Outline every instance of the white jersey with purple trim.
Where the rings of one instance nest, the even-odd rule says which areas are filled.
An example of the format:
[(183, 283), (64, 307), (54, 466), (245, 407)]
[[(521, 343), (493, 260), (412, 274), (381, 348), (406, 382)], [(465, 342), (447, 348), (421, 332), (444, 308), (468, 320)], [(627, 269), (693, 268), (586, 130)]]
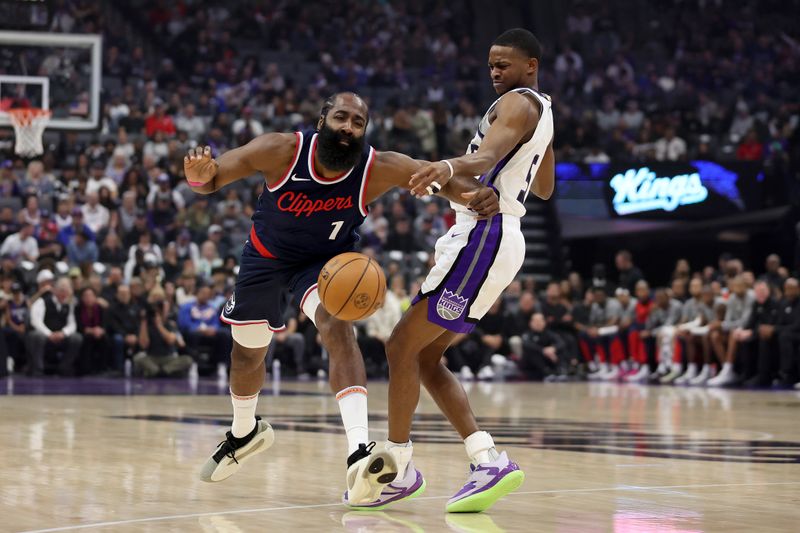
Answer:
[[(531, 139), (524, 143), (518, 145), (491, 170), (482, 176), (474, 176), (481, 182), (496, 189), (500, 196), (500, 212), (518, 217), (524, 216), (526, 212), (524, 203), (538, 169), (544, 157), (545, 151), (552, 140), (554, 127), (550, 97), (531, 88), (517, 88), (512, 91), (531, 96), (540, 106), (540, 119)], [(500, 99), (499, 97), (489, 108), (482, 119), (466, 153), (471, 154), (478, 150), (485, 135), (491, 125), (489, 119)], [(455, 212), (466, 213), (470, 212), (463, 206), (452, 203)]]

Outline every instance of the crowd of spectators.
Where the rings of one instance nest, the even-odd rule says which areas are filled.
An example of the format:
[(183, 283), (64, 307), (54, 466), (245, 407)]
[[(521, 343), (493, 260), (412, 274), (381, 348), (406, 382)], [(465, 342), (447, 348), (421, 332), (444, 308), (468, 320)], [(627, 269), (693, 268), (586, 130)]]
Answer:
[[(0, 293), (5, 306), (2, 340), (17, 372), (96, 373), (123, 374), (128, 360), (140, 375), (181, 375), (197, 363), (200, 373), (223, 373), (231, 341), (229, 331), (216, 319), (234, 284), (239, 250), (249, 231), (254, 202), (264, 185), (256, 175), (210, 197), (194, 195), (183, 180), (182, 159), (188, 148), (207, 143), (217, 155), (262, 133), (314, 127), (323, 97), (338, 90), (356, 90), (372, 104), (368, 134), (371, 144), (430, 159), (462, 153), (486, 106), (485, 43), (472, 42), (473, 14), (441, 1), (344, 2), (332, 17), (297, 0), (207, 4), (142, 0), (113, 6), (66, 0), (57, 4), (52, 31), (104, 32), (104, 104), (99, 132), (50, 134), (43, 157), (29, 162), (13, 156), (11, 143), (0, 140)], [(673, 2), (652, 13), (641, 7), (642, 27), (623, 24), (624, 17), (601, 2), (580, 2), (565, 20), (560, 43), (547, 43), (539, 78), (541, 89), (553, 95), (556, 117), (556, 147), (559, 160), (597, 162), (615, 158), (679, 160), (694, 157), (762, 160), (775, 179), (793, 180), (797, 162), (799, 108), (790, 89), (798, 71), (798, 47), (787, 18), (774, 17), (777, 8), (768, 1), (756, 18), (751, 1), (735, 6), (712, 2)], [(645, 328), (651, 315), (636, 311), (631, 322), (642, 326), (636, 341), (624, 336), (631, 327), (609, 322), (627, 300), (593, 271), (588, 295), (578, 273), (539, 294), (531, 277), (515, 282), (473, 335), (464, 337), (447, 355), (450, 366), (463, 375), (489, 379), (511, 369), (533, 378), (579, 374), (601, 367), (609, 380), (632, 368), (676, 372), (667, 355), (689, 359), (698, 369), (703, 361), (739, 364), (736, 355), (749, 341), (713, 327), (710, 313), (696, 325), (697, 315), (677, 324), (670, 344), (667, 334)], [(381, 260), (391, 284), (385, 307), (361, 327), (360, 342), (372, 376), (386, 375), (383, 344), (430, 264), (433, 245), (455, 220), (451, 209), (437, 200), (419, 203), (400, 190), (374, 206), (362, 229), (362, 250)], [(325, 373), (327, 357), (307, 316), (290, 314), (287, 331), (276, 335), (270, 356), (301, 377)], [(654, 291), (620, 279), (633, 304), (667, 300), (668, 310), (687, 296), (682, 282)], [(714, 309), (736, 288), (725, 270), (699, 272), (701, 297), (711, 289)], [(109, 10), (124, 10), (130, 28), (108, 23)], [(679, 327), (683, 322), (710, 329), (706, 338)], [(744, 271), (746, 290), (760, 291)]]

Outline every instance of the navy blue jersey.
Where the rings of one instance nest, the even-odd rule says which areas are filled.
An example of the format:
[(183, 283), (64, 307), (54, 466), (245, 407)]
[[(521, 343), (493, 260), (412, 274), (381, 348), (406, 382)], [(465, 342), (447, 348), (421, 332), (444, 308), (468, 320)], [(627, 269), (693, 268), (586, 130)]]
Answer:
[(250, 243), (262, 256), (290, 262), (307, 262), (352, 250), (359, 237), (357, 231), (367, 214), (365, 194), (370, 171), (376, 152), (371, 146), (366, 145), (360, 159), (351, 170), (333, 178), (318, 176), (314, 169), (314, 157), (317, 141), (317, 133), (312, 130), (305, 132), (296, 132), (297, 146), (292, 162), (281, 180), (266, 189), (259, 197), (250, 235)]

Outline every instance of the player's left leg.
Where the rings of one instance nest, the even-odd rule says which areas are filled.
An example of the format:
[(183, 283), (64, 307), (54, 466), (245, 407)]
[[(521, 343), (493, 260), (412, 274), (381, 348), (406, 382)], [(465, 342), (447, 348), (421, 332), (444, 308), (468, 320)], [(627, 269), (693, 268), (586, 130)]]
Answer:
[(524, 474), (514, 462), (509, 459), (505, 451), (499, 453), (490, 434), (480, 430), (463, 387), (456, 377), (442, 362), (442, 355), (457, 334), (447, 331), (423, 351), (420, 357), (420, 375), (423, 384), (439, 407), (464, 440), (467, 455), (470, 460), (470, 473), (466, 483), (447, 503), (447, 512), (480, 512), (488, 509), (498, 500), (518, 488), (524, 480)]
[(393, 455), (383, 450), (372, 453), (375, 443), (369, 439), (366, 376), (363, 358), (356, 340), (353, 324), (333, 317), (321, 305), (316, 283), (319, 272), (324, 263), (319, 263), (302, 270), (289, 282), (293, 293), (302, 297), (299, 303), (302, 311), (312, 319), (320, 334), (322, 343), (329, 355), (329, 382), (338, 402), (348, 444), (346, 502), (363, 503), (374, 501), (386, 485), (395, 479), (398, 470)]

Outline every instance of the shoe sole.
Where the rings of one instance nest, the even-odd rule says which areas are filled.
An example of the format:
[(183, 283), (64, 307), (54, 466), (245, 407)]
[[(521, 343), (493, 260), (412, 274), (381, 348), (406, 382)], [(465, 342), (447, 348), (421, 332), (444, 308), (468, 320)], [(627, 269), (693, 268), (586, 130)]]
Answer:
[(522, 484), (525, 478), (524, 472), (519, 469), (510, 473), (504, 477), (492, 488), (474, 495), (463, 498), (446, 506), (447, 513), (477, 513), (482, 512), (488, 509), (500, 499), (519, 488)]
[(409, 495), (387, 503), (383, 505), (374, 507), (365, 507), (345, 504), (346, 507), (353, 511), (370, 513), (369, 512), (381, 511), (398, 503), (413, 499), (421, 495), (425, 492), (427, 484), (424, 478), (421, 485), (419, 488)]
[(384, 487), (393, 481), (397, 475), (397, 465), (393, 455), (387, 451), (382, 451), (370, 455), (369, 463), (362, 469), (352, 474), (348, 473), (348, 495), (352, 495), (357, 484), (361, 483), (365, 483), (369, 486), (356, 491), (357, 494), (363, 491), (364, 494), (355, 499), (361, 503), (368, 503), (377, 499)]
[(270, 448), (274, 442), (274, 431), (268, 423), (258, 422), (266, 427), (254, 436), (251, 442), (236, 451), (236, 461), (226, 456), (218, 464), (211, 457), (203, 467), (200, 473), (200, 479), (205, 482), (213, 483), (223, 481), (238, 471), (241, 467), (243, 463), (259, 453), (263, 452)]

